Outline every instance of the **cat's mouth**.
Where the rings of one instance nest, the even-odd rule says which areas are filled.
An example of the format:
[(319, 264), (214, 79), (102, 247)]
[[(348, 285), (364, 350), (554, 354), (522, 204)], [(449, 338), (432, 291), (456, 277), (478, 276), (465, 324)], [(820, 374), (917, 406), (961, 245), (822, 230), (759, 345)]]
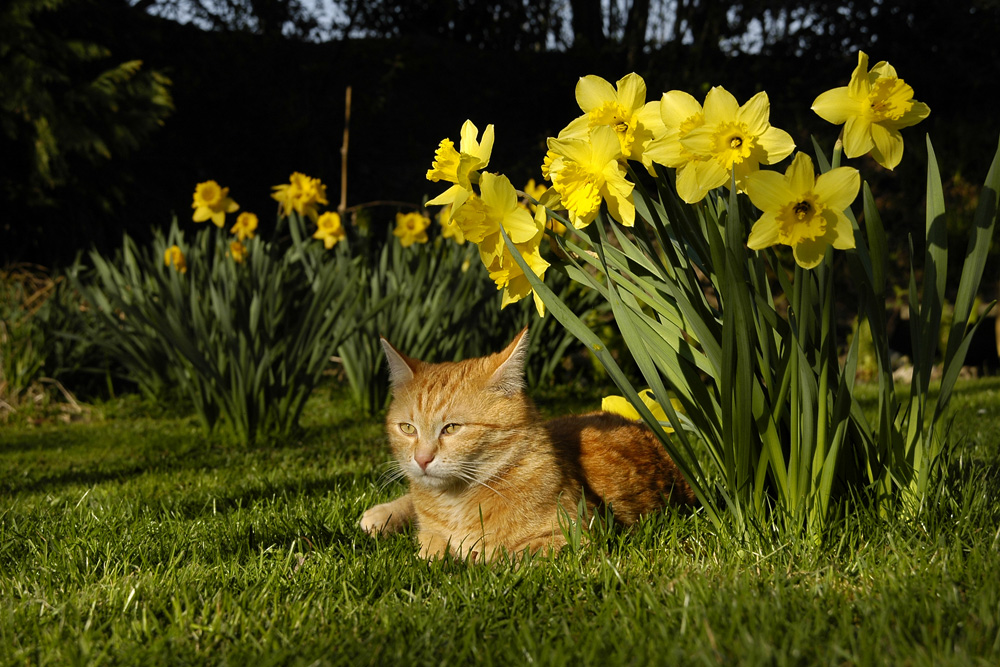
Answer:
[(411, 476), (411, 480), (422, 485), (436, 489), (445, 489), (459, 486), (463, 484), (462, 480), (444, 471), (436, 470), (416, 469)]

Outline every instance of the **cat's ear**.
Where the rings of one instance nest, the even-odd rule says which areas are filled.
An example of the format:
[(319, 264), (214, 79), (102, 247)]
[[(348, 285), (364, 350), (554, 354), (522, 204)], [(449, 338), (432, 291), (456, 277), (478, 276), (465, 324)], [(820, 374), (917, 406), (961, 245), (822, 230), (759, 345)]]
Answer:
[(504, 394), (512, 394), (523, 390), (525, 386), (524, 369), (527, 357), (529, 334), (526, 326), (504, 350), (498, 354), (498, 366), (491, 375), (488, 386)]
[(390, 381), (393, 389), (409, 381), (413, 378), (417, 361), (409, 358), (396, 350), (384, 337), (380, 336), (380, 341), (383, 347), (389, 365)]

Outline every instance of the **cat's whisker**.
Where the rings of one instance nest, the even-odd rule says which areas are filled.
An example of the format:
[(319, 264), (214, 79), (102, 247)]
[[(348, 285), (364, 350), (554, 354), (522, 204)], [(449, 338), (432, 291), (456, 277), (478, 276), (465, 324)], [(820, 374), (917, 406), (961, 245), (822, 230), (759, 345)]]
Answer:
[(481, 486), (491, 491), (501, 498), (509, 501), (509, 499), (488, 483), (494, 479), (497, 475), (492, 475), (483, 480), (478, 478), (467, 470), (463, 470), (460, 466), (456, 471), (456, 476), (464, 481)]

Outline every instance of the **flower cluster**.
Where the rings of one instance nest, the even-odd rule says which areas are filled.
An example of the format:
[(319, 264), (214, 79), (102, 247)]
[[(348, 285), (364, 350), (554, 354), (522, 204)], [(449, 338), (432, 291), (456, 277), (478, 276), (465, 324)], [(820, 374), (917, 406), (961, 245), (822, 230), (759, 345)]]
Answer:
[[(440, 144), (427, 178), (432, 181), (446, 181), (454, 184), (427, 204), (445, 206), (440, 216), (444, 236), (473, 242), (479, 247), (481, 259), (498, 288), (503, 291), (502, 308), (533, 293), (528, 279), (503, 239), (501, 228), (514, 243), (517, 251), (537, 277), (542, 277), (549, 264), (542, 258), (539, 246), (545, 230), (544, 209), (541, 209), (541, 220), (520, 203), (517, 193), (506, 176), (479, 172), (489, 164), (494, 137), (492, 124), (487, 127), (480, 142), (478, 129), (470, 120), (462, 126), (459, 150), (455, 150), (453, 142), (446, 138)], [(533, 296), (539, 315), (544, 315), (544, 306), (538, 295)], [(405, 238), (398, 226), (396, 235)]]
[(284, 216), (290, 216), (293, 211), (304, 217), (308, 217), (316, 222), (318, 218), (318, 207), (329, 203), (326, 196), (326, 188), (319, 179), (309, 177), (299, 172), (294, 172), (290, 177), (290, 182), (273, 187), (272, 198), (279, 202)]
[[(311, 219), (318, 227), (312, 237), (323, 241), (327, 250), (347, 237), (338, 214), (334, 212), (319, 213), (319, 207), (328, 203), (326, 196), (326, 189), (320, 180), (295, 171), (291, 176), (288, 184), (274, 186), (272, 198), (279, 202), (282, 215), (287, 217), (294, 213)], [(224, 227), (226, 215), (238, 211), (240, 206), (229, 196), (229, 188), (221, 187), (214, 179), (197, 184), (192, 204), (194, 222), (212, 221), (219, 228)], [(259, 220), (256, 214), (244, 211), (238, 216), (230, 231), (235, 238), (229, 242), (227, 256), (237, 263), (243, 263), (250, 253), (249, 242), (256, 237)], [(164, 265), (173, 268), (183, 274), (188, 270), (183, 250), (176, 244), (165, 250)]]
[[(459, 235), (479, 245), (484, 264), (504, 294), (504, 304), (523, 298), (532, 290), (503, 243), (498, 230), (504, 229), (534, 273), (541, 278), (548, 264), (540, 255), (539, 242), (547, 226), (555, 232), (553, 212), (562, 211), (570, 224), (579, 230), (592, 223), (604, 205), (613, 220), (629, 228), (635, 224), (636, 213), (629, 162), (638, 162), (655, 177), (657, 164), (673, 169), (677, 194), (688, 204), (698, 204), (715, 188), (734, 185), (763, 212), (747, 240), (750, 248), (759, 249), (778, 244), (791, 246), (796, 263), (805, 268), (817, 267), (828, 248), (854, 248), (854, 229), (844, 213), (859, 193), (860, 179), (856, 169), (841, 166), (817, 177), (811, 159), (799, 153), (783, 175), (760, 168), (783, 161), (796, 150), (790, 133), (771, 125), (769, 96), (761, 91), (742, 104), (720, 85), (710, 89), (703, 102), (678, 89), (664, 93), (658, 101), (646, 101), (646, 84), (640, 76), (632, 72), (613, 85), (596, 75), (581, 77), (576, 87), (576, 100), (583, 113), (549, 140), (541, 169), (552, 188), (528, 193), (532, 200), (527, 216), (517, 210), (517, 195), (506, 176), (481, 173), (489, 164), (494, 140), (493, 125), (487, 127), (480, 142), (476, 126), (469, 120), (463, 126), (458, 150), (450, 139), (442, 140), (426, 178), (454, 184), (427, 204), (445, 206), (440, 218), (447, 235)], [(903, 145), (899, 129), (917, 123), (930, 113), (928, 106), (913, 100), (913, 91), (885, 61), (868, 70), (868, 57), (862, 52), (849, 85), (819, 95), (812, 107), (822, 118), (845, 126), (841, 137), (849, 159), (869, 153), (882, 165), (892, 169), (901, 159)], [(536, 295), (539, 312), (544, 310)]]

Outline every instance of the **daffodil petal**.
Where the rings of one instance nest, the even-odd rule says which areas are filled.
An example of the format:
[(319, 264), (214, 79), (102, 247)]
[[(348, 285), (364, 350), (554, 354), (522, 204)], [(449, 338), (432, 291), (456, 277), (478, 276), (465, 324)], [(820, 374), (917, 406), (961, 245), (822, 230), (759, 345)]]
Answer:
[(773, 213), (765, 212), (754, 224), (749, 235), (747, 242), (747, 246), (753, 250), (758, 250), (778, 244), (779, 240), (780, 226)]
[(689, 162), (677, 170), (676, 175), (676, 187), (679, 195), (685, 202), (692, 203), (699, 201), (704, 197), (704, 193), (698, 196), (699, 189), (697, 178), (697, 170), (694, 162)]
[(813, 190), (821, 202), (826, 206), (839, 212), (848, 208), (855, 200), (860, 188), (860, 178), (858, 170), (851, 167), (837, 167), (817, 177)]
[(706, 96), (704, 107), (705, 118), (708, 125), (734, 118), (739, 111), (739, 105), (735, 97), (719, 85), (712, 88)]
[(891, 128), (898, 129), (915, 125), (924, 119), (930, 114), (930, 110), (929, 106), (921, 102), (913, 101), (911, 108), (904, 113), (900, 118), (893, 121), (886, 121), (884, 124)]
[(761, 160), (763, 164), (772, 165), (782, 160), (793, 152), (795, 148), (794, 141), (789, 133), (776, 127), (770, 126), (758, 139), (760, 146), (765, 150), (767, 154), (766, 158)]
[(701, 195), (695, 202), (705, 197), (708, 191), (726, 184), (730, 182), (730, 172), (724, 167), (714, 160), (705, 160), (694, 163), (698, 185)]
[(533, 291), (532, 294), (535, 307), (537, 312), (539, 316), (544, 318), (546, 313), (544, 303), (538, 293)]
[(703, 157), (708, 157), (713, 154), (715, 138), (714, 140), (715, 131), (712, 127), (702, 126), (692, 129), (692, 130), (679, 138), (680, 143), (683, 148), (696, 156)]
[(504, 218), (503, 222), (503, 226), (513, 242), (517, 243), (526, 243), (538, 234), (538, 228), (532, 215), (525, 209), (517, 207), (517, 209), (508, 213)]
[(812, 110), (823, 119), (833, 124), (838, 125), (845, 123), (847, 119), (859, 112), (859, 105), (857, 100), (850, 95), (848, 87), (839, 87), (827, 91), (819, 95), (812, 104)]
[(791, 189), (784, 175), (774, 171), (766, 170), (761, 170), (747, 177), (746, 189), (752, 203), (761, 211), (775, 211), (797, 199), (797, 193)]
[(604, 125), (592, 128), (590, 135), (590, 143), (593, 148), (592, 157), (593, 162), (599, 165), (605, 164), (611, 161), (616, 160), (621, 156), (621, 145), (616, 132), (611, 127)]
[(646, 85), (642, 77), (635, 73), (629, 73), (617, 82), (617, 91), (616, 96), (619, 103), (627, 109), (637, 111), (645, 105), (647, 92)]
[(639, 420), (640, 416), (638, 412), (635, 408), (625, 397), (619, 396), (609, 396), (602, 399), (601, 410), (607, 412), (620, 415), (631, 420)]
[(822, 260), (826, 251), (827, 244), (826, 239), (822, 238), (811, 240), (804, 240), (793, 247), (793, 255), (796, 261), (802, 268), (809, 269), (815, 268)]
[(796, 155), (788, 169), (785, 178), (791, 191), (795, 194), (796, 198), (800, 198), (804, 195), (813, 191), (816, 180), (813, 162), (807, 154), (801, 152)]
[(484, 167), (488, 165), (491, 157), (492, 148), (494, 144), (495, 133), (493, 124), (489, 124), (484, 130), (482, 140), (479, 145), (479, 149), (477, 152), (478, 157), (481, 159)]
[[(593, 150), (590, 143), (587, 139), (567, 138), (568, 139), (553, 138), (549, 138), (547, 143), (549, 150), (573, 162), (582, 163), (588, 163), (591, 158)], [(614, 140), (618, 145), (617, 135), (609, 128), (605, 128), (614, 135)]]
[(689, 93), (677, 90), (672, 90), (662, 95), (659, 107), (659, 112), (664, 125), (670, 128), (679, 128), (686, 120), (703, 112), (701, 104)]
[(903, 153), (904, 146), (902, 135), (896, 130), (891, 130), (877, 123), (871, 126), (871, 135), (874, 145), (872, 155), (880, 165), (888, 169), (893, 169), (900, 163)]
[(769, 126), (769, 113), (770, 109), (769, 100), (766, 92), (761, 91), (748, 100), (739, 110), (737, 116), (739, 120), (747, 124), (750, 133), (756, 135), (760, 135), (764, 133)]
[(871, 68), (871, 73), (882, 79), (883, 77), (897, 79), (898, 77), (897, 72), (893, 66), (886, 61), (881, 61)]
[(577, 84), (575, 93), (578, 104), (584, 112), (588, 112), (595, 108), (600, 106), (606, 101), (611, 101), (617, 99), (617, 94), (614, 88), (607, 80), (595, 75), (588, 75), (580, 78)]
[(654, 101), (645, 104), (637, 113), (638, 125), (648, 130), (654, 138), (663, 134), (666, 130), (660, 111), (660, 102)]
[(842, 250), (856, 247), (853, 225), (844, 213), (839, 210), (831, 209), (826, 209), (823, 214), (827, 219), (827, 230), (826, 239), (834, 248)]
[(873, 148), (874, 144), (872, 138), (872, 124), (862, 116), (853, 116), (847, 119), (843, 132), (844, 149), (845, 153), (848, 158), (855, 158), (866, 154)]
[(849, 86), (851, 93), (860, 99), (866, 98), (870, 90), (868, 65), (869, 61), (868, 55), (864, 52), (859, 50), (857, 65), (853, 71)]

